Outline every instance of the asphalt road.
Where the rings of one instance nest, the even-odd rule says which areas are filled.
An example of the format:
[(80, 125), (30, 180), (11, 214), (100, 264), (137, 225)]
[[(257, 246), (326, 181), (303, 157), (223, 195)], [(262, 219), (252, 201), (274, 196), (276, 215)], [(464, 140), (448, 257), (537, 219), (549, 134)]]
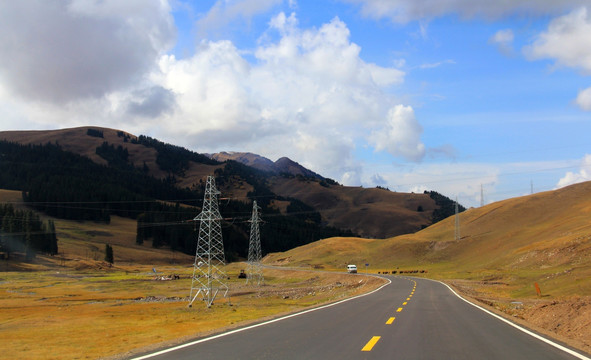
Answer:
[(590, 359), (584, 355), (570, 354), (522, 331), (462, 300), (443, 284), (428, 280), (390, 276), (391, 284), (372, 294), (310, 312), (225, 335), (203, 340), (198, 343), (148, 357), (152, 359), (323, 359), (520, 359)]

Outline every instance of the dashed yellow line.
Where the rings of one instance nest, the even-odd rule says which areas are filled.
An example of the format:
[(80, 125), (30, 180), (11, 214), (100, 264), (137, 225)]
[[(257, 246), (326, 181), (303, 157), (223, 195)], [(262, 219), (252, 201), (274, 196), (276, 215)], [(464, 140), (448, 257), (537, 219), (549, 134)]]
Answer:
[(379, 340), (380, 338), (380, 336), (373, 336), (371, 340), (363, 347), (361, 351), (371, 351), (372, 349)]
[(407, 305), (407, 302), (403, 302), (402, 306), (403, 304), (403, 306)]
[(404, 309), (401, 307), (400, 307), (395, 311), (400, 312)]
[(410, 297), (409, 297), (405, 300), (409, 301), (410, 299)]
[(394, 322), (395, 318), (396, 317), (390, 317), (386, 323), (388, 325), (390, 325)]

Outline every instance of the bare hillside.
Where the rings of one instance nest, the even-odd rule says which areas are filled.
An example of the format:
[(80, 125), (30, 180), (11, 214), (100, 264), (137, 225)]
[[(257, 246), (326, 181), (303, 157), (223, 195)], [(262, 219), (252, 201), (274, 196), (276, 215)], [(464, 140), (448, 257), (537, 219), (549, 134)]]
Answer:
[(507, 276), (516, 287), (506, 288), (516, 295), (530, 294), (534, 281), (555, 294), (570, 294), (591, 295), (591, 196), (591, 181), (561, 189), (503, 201), (466, 211), (459, 216), (461, 238), (458, 242), (454, 239), (455, 221), (453, 216), (414, 234), (409, 234), (382, 240), (365, 240), (362, 244), (350, 239), (340, 238), (327, 239), (272, 256), (268, 261), (276, 261), (278, 257), (288, 259), (290, 263), (316, 265), (332, 268), (343, 268), (348, 263), (371, 263), (374, 269), (418, 268), (431, 269), (439, 276), (446, 274), (462, 274), (469, 277)]
[(384, 189), (340, 186), (336, 185), (323, 186), (321, 183), (294, 178), (276, 178), (272, 183), (272, 189), (275, 193), (285, 196), (296, 198), (317, 209), (329, 224), (336, 227), (350, 229), (361, 236), (375, 238), (384, 238), (417, 231), (431, 223), (432, 213), (436, 206), (435, 202), (427, 195), (423, 194), (396, 193)]

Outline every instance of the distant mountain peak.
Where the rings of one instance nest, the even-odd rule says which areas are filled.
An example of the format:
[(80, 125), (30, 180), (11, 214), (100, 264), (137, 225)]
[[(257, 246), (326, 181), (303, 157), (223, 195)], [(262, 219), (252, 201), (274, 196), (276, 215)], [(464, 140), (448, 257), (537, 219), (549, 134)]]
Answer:
[(213, 154), (208, 154), (209, 157), (217, 161), (224, 162), (222, 161), (233, 160), (254, 168), (275, 174), (279, 174), (283, 173), (288, 175), (309, 177), (317, 179), (325, 179), (322, 176), (308, 169), (287, 157), (282, 157), (274, 162), (265, 157), (249, 152), (231, 152), (224, 151)]
[(280, 157), (274, 164), (279, 173), (286, 173), (292, 175), (300, 175), (305, 177), (309, 177), (319, 179), (325, 179), (322, 176), (308, 169), (296, 162), (292, 160), (287, 157)]

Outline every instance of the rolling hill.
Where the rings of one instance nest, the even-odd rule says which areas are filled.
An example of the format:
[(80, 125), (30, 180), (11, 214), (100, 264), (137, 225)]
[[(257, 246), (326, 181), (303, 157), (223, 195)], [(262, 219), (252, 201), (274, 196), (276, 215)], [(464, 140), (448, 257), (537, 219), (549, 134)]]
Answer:
[(433, 223), (433, 211), (444, 206), (428, 195), (390, 192), (384, 189), (370, 189), (342, 186), (311, 171), (285, 157), (274, 162), (258, 155), (247, 153), (225, 153), (211, 154), (207, 157), (173, 145), (166, 144), (144, 136), (136, 136), (120, 130), (94, 127), (81, 127), (69, 129), (34, 131), (0, 131), (0, 139), (21, 144), (58, 144), (63, 150), (87, 157), (97, 164), (110, 165), (107, 155), (100, 156), (97, 150), (106, 143), (112, 148), (105, 147), (105, 151), (115, 152), (119, 146), (125, 153), (124, 163), (136, 168), (142, 168), (149, 175), (162, 180), (172, 178), (179, 188), (198, 189), (207, 175), (218, 174), (228, 167), (228, 161), (234, 160), (258, 172), (254, 175), (227, 171), (219, 185), (223, 197), (245, 200), (250, 196), (274, 197), (269, 205), (286, 216), (290, 199), (297, 199), (311, 208), (305, 211), (319, 211), (323, 225), (350, 231), (361, 236), (373, 238), (383, 238), (417, 231)]
[(507, 296), (521, 297), (527, 295), (532, 295), (533, 283), (538, 282), (542, 289), (555, 295), (591, 295), (591, 191), (591, 181), (556, 190), (507, 200), (468, 210), (459, 215), (461, 239), (455, 240), (455, 218), (452, 216), (421, 231), (382, 240), (333, 238), (323, 240), (293, 249), (284, 253), (270, 255), (265, 261), (272, 263), (342, 269), (349, 263), (360, 264), (370, 263), (371, 269), (384, 271), (424, 269), (432, 276), (440, 278), (465, 278), (486, 281), (493, 279), (502, 286)]

